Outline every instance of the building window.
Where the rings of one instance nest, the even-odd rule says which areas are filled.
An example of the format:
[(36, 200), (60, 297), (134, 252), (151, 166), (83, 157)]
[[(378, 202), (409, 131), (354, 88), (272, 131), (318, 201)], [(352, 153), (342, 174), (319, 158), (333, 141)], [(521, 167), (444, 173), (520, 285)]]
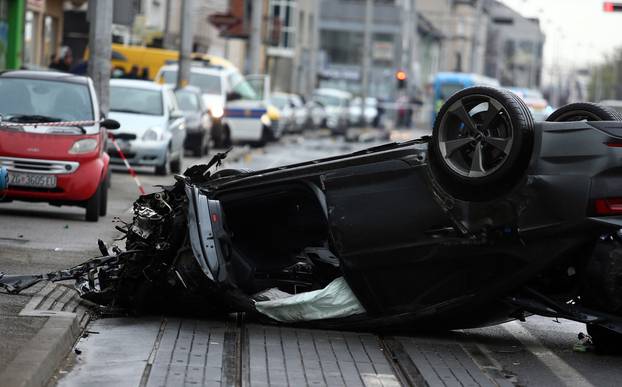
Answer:
[(42, 64), (47, 66), (52, 62), (54, 57), (56, 53), (56, 48), (58, 29), (58, 22), (57, 18), (47, 15), (46, 15), (44, 19), (43, 32), (43, 53)]
[(272, 46), (283, 48), (293, 48), (295, 44), (296, 34), (296, 28), (294, 19), (295, 11), (295, 0), (269, 0), (269, 18), (267, 36), (268, 44)]
[(39, 23), (38, 22), (40, 14), (31, 10), (27, 10), (25, 14), (24, 37), (24, 62), (28, 64), (32, 64), (36, 63), (37, 44), (38, 28)]
[(359, 65), (362, 61), (363, 42), (364, 38), (362, 32), (331, 30), (321, 30), (321, 49), (326, 52), (328, 64), (338, 64)]

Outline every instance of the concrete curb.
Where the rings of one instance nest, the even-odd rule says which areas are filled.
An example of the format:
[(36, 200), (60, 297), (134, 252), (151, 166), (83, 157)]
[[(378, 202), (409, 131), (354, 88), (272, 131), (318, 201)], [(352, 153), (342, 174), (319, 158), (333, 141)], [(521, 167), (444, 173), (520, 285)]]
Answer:
[(14, 358), (0, 375), (0, 384), (4, 387), (39, 387), (46, 386), (81, 334), (89, 319), (89, 314), (80, 307), (74, 317), (50, 317), (39, 332), (25, 345), (23, 350)]

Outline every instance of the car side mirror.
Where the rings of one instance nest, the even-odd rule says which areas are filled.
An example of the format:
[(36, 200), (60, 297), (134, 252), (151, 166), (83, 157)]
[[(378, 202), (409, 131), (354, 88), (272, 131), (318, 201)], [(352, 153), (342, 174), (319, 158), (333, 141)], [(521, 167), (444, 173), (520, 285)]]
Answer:
[(227, 93), (226, 97), (226, 101), (233, 101), (242, 99), (242, 97), (240, 93), (234, 91), (230, 91), (232, 92)]
[(185, 117), (184, 116), (183, 112), (180, 110), (172, 110), (170, 114), (170, 120), (175, 120), (181, 118)]
[(113, 130), (118, 129), (120, 128), (120, 124), (118, 121), (111, 119), (103, 119), (105, 120), (101, 121), (100, 126), (105, 128), (109, 130)]

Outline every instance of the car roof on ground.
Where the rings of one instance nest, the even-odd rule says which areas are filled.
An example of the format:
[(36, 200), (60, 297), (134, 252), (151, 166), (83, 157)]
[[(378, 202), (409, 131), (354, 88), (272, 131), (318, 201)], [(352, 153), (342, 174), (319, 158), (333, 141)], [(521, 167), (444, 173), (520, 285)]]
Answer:
[(142, 89), (151, 90), (157, 90), (159, 91), (165, 88), (165, 86), (151, 81), (142, 80), (124, 79), (111, 79), (110, 84), (112, 86), (121, 86), (125, 87)]
[(31, 79), (55, 81), (70, 82), (70, 83), (87, 84), (88, 82), (88, 77), (59, 71), (19, 70), (8, 70), (0, 72), (0, 78), (10, 78)]

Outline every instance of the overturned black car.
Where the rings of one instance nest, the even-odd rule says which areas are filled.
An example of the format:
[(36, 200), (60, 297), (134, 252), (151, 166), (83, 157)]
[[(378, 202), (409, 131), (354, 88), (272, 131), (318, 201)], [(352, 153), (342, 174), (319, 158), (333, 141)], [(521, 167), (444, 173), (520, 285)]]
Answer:
[(455, 93), (441, 108), (431, 138), (387, 144), (346, 155), (254, 172), (227, 169), (211, 172), (220, 155), (207, 165), (192, 166), (161, 192), (140, 197), (135, 203), (133, 222), (119, 228), (126, 236), (125, 250), (100, 244), (102, 255), (69, 270), (33, 276), (0, 275), (0, 286), (15, 293), (39, 281), (74, 279), (83, 297), (100, 304), (137, 310), (160, 308), (209, 314), (238, 311), (282, 322), (345, 329), (397, 330), (465, 328), (493, 324), (536, 314), (585, 322), (596, 344), (606, 347), (622, 336), (622, 182), (622, 117), (615, 112), (594, 104), (572, 104), (555, 111), (546, 122), (535, 122), (522, 100), (506, 91), (477, 86)]

